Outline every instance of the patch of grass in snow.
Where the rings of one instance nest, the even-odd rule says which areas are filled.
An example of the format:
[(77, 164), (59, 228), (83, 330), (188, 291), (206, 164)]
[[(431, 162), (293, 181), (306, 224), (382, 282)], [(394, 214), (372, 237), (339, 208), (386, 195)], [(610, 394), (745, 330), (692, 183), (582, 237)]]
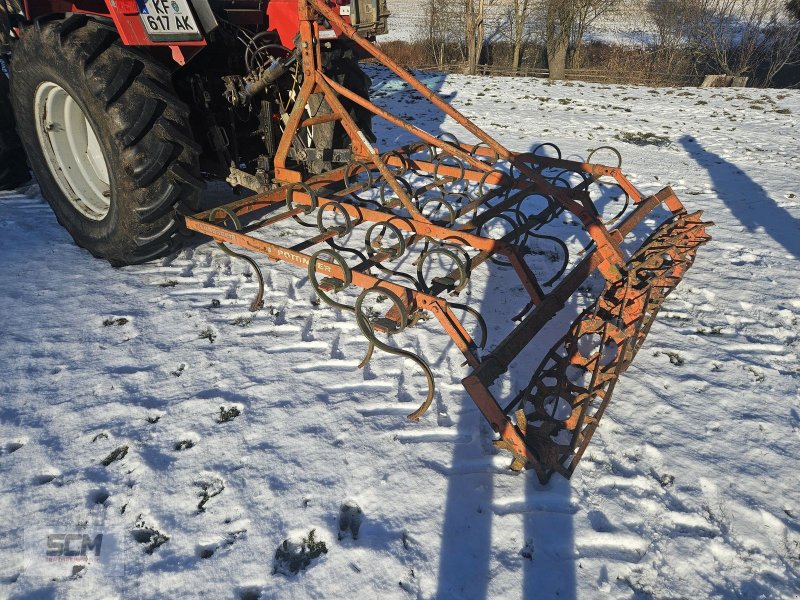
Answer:
[(669, 137), (650, 132), (623, 132), (616, 135), (615, 138), (621, 141), (641, 146), (648, 145), (664, 146), (670, 143)]
[(103, 320), (103, 327), (116, 326), (123, 326), (129, 322), (127, 318), (119, 317), (121, 318), (110, 318)]
[(786, 535), (785, 533), (784, 544), (787, 556), (789, 562), (795, 565), (800, 565), (800, 539), (790, 539), (787, 533)]
[(698, 327), (695, 332), (700, 335), (707, 335), (711, 336), (716, 335), (722, 335), (722, 327), (712, 327), (711, 329), (707, 329), (704, 327)]
[(110, 466), (112, 463), (120, 460), (126, 456), (130, 446), (124, 445), (119, 447), (114, 450), (105, 458), (100, 462), (104, 466)]
[(199, 495), (201, 499), (197, 507), (199, 512), (205, 512), (205, 505), (214, 497), (222, 493), (225, 488), (224, 484), (220, 478), (211, 478), (210, 480), (197, 482), (196, 485), (200, 487), (200, 491)]
[(342, 505), (340, 509), (339, 522), (339, 529), (338, 538), (340, 541), (349, 534), (353, 540), (357, 540), (360, 527), (363, 520), (363, 513), (361, 508), (355, 503), (349, 502)]
[(664, 473), (659, 478), (659, 483), (663, 489), (671, 486), (674, 482), (675, 478), (672, 474)]
[(207, 328), (201, 331), (199, 335), (199, 339), (207, 339), (211, 343), (215, 342), (216, 337), (216, 333), (215, 335), (211, 328)]
[(299, 544), (288, 539), (284, 540), (276, 551), (273, 563), (273, 574), (281, 573), (288, 576), (297, 574), (299, 571), (304, 570), (310, 565), (312, 561), (318, 558), (323, 554), (327, 554), (328, 550), (324, 541), (317, 540), (315, 536), (315, 529), (311, 529), (307, 537), (303, 538)]
[(239, 416), (241, 412), (236, 406), (232, 406), (228, 408), (220, 407), (219, 412), (219, 416), (217, 420), (218, 423), (225, 423), (230, 421)]
[(662, 354), (666, 355), (669, 359), (670, 363), (676, 366), (681, 366), (686, 362), (681, 355), (676, 352), (664, 351), (666, 352), (656, 351), (653, 354), (654, 357), (658, 357)]
[(520, 551), (520, 555), (527, 560), (532, 561), (534, 553), (534, 546), (532, 540), (528, 540)]
[(145, 545), (145, 552), (150, 555), (160, 546), (169, 541), (169, 537), (155, 528), (147, 525), (144, 521), (142, 515), (138, 515), (132, 534), (134, 539), (139, 543)]
[(753, 376), (755, 382), (758, 383), (763, 382), (767, 377), (759, 370), (751, 365), (748, 365), (746, 368)]
[(232, 323), (233, 325), (241, 327), (246, 327), (252, 324), (252, 318), (248, 316), (238, 316)]

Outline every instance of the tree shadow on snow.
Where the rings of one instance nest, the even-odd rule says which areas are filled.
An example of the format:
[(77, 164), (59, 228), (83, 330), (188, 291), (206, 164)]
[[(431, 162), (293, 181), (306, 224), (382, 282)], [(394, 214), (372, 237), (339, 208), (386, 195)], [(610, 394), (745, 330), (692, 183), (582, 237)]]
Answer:
[[(533, 469), (514, 476), (501, 470), (503, 465), (511, 465), (511, 456), (490, 446), (493, 433), (465, 391), (460, 399), (468, 408), (458, 421), (458, 438), (473, 441), (455, 445), (448, 480), (436, 600), (453, 599), (477, 600), (489, 597), (489, 583), (500, 567), (519, 576), (520, 586), (505, 586), (504, 594), (511, 598), (549, 598), (574, 599), (576, 594), (573, 521), (574, 510), (570, 482), (555, 474), (547, 484), (540, 484)], [(485, 352), (491, 350), (513, 327), (508, 315), (516, 314), (526, 301), (520, 293), (508, 294), (508, 289), (519, 288), (520, 282), (512, 269), (488, 262), (479, 269), (489, 268), (488, 287), (478, 309), (486, 320), (490, 335)], [(502, 405), (528, 384), (536, 366), (553, 343), (564, 333), (580, 310), (576, 304), (568, 304), (512, 364), (502, 384), (491, 390)], [(503, 519), (522, 524), (522, 531), (510, 533), (509, 527), (503, 525)], [(551, 275), (534, 269), (543, 282)], [(502, 531), (493, 535), (493, 527)]]
[(754, 181), (737, 166), (705, 148), (691, 136), (683, 136), (679, 142), (698, 164), (706, 169), (710, 176), (717, 194), (734, 215), (749, 232), (766, 233), (796, 258), (800, 260), (800, 220), (794, 217), (786, 210), (778, 206), (762, 186)]

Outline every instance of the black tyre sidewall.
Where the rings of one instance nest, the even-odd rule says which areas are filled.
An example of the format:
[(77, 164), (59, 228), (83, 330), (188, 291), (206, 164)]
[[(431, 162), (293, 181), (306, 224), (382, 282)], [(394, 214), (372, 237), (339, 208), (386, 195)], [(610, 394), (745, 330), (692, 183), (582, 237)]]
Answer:
[(23, 149), (15, 128), (9, 93), (9, 83), (4, 72), (0, 68), (0, 190), (7, 189), (13, 189), (30, 179)]

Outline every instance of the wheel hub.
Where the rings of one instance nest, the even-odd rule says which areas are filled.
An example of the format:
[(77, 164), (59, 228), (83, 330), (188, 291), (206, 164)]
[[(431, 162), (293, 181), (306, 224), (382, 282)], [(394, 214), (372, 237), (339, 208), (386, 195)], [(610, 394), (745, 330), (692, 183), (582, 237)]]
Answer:
[(67, 199), (80, 214), (93, 221), (101, 221), (108, 215), (111, 203), (111, 196), (108, 167), (96, 134), (82, 109), (67, 91), (54, 82), (44, 82), (37, 88), (34, 105), (36, 128), (43, 154), (53, 176)]

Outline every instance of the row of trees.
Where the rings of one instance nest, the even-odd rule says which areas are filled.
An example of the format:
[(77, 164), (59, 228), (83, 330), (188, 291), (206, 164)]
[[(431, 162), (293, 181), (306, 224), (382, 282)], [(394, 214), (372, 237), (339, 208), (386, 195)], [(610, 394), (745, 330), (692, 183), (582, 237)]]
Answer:
[(610, 21), (624, 16), (630, 26), (637, 18), (638, 45), (644, 56), (665, 73), (701, 74), (716, 73), (734, 76), (747, 76), (767, 85), (779, 70), (798, 59), (798, 41), (800, 37), (800, 0), (726, 0), (645, 0), (637, 11), (629, 3), (616, 0), (460, 0), (453, 2), (426, 0), (424, 26), (420, 40), (435, 63), (463, 62), (468, 73), (475, 73), (482, 61), (487, 61), (487, 48), (503, 46), (508, 49), (506, 63), (512, 70), (518, 70), (524, 62), (545, 62), (552, 79), (563, 79), (568, 67), (583, 67), (582, 52), (588, 35), (600, 20)]

